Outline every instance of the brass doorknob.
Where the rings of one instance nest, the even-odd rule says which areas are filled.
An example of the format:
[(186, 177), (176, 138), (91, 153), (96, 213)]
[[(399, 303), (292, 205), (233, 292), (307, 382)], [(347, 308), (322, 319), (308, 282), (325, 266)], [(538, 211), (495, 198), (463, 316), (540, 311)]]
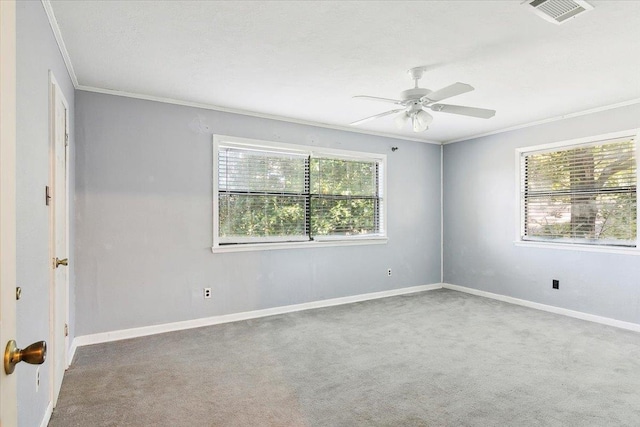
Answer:
[(7, 344), (4, 356), (4, 365), (5, 373), (8, 375), (13, 373), (16, 364), (23, 361), (29, 364), (43, 364), (46, 358), (47, 346), (45, 341), (41, 341), (34, 343), (23, 349), (18, 349), (14, 340), (10, 340)]
[(60, 259), (59, 260), (56, 256), (55, 261), (55, 267), (58, 268), (58, 266), (62, 265), (64, 266), (68, 266), (68, 258)]

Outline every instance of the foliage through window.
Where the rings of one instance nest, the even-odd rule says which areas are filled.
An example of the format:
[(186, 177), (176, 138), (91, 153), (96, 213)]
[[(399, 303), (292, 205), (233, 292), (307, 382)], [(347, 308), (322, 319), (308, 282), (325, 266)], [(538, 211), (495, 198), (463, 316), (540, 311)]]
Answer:
[(383, 216), (383, 178), (384, 156), (365, 153), (348, 153), (337, 150), (310, 151), (308, 147), (254, 141), (253, 143), (222, 139), (214, 144), (216, 170), (215, 177), (217, 202), (214, 208), (218, 219), (215, 225), (214, 246), (254, 243), (296, 242), (335, 239), (341, 240), (384, 237)]
[(521, 239), (525, 240), (636, 247), (637, 238), (637, 177), (636, 142), (634, 137), (630, 136), (547, 150), (520, 152), (521, 220)]

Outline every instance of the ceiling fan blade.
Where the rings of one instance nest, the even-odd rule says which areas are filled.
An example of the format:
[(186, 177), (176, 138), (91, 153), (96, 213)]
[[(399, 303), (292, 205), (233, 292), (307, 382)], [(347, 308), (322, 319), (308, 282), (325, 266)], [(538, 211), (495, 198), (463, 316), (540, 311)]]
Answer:
[(396, 110), (392, 110), (378, 114), (371, 116), (365, 118), (354, 122), (350, 123), (350, 125), (358, 125), (366, 122), (372, 120), (386, 116), (392, 114), (402, 111), (404, 111), (404, 109), (394, 109)]
[(434, 104), (427, 107), (432, 110), (438, 112), (450, 113), (455, 114), (469, 116), (479, 118), (488, 119), (494, 116), (496, 112), (495, 110), (463, 106), (444, 104)]
[(379, 97), (370, 96), (362, 95), (356, 95), (358, 96), (353, 96), (353, 98), (364, 99), (374, 100), (375, 101), (379, 101), (391, 103), (399, 105), (404, 105), (404, 102), (400, 100), (397, 100)]
[(459, 95), (464, 93), (469, 92), (474, 90), (474, 88), (467, 84), (458, 82), (451, 85), (430, 93), (421, 98), (421, 101), (425, 101), (436, 102), (441, 100)]

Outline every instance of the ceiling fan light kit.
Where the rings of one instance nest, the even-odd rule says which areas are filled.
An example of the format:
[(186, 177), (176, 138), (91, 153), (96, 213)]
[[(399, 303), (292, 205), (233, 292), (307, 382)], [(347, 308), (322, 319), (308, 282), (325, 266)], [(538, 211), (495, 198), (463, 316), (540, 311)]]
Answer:
[(434, 118), (427, 110), (462, 115), (479, 118), (487, 119), (495, 116), (495, 110), (491, 110), (479, 108), (445, 104), (436, 104), (436, 102), (474, 90), (473, 86), (458, 82), (436, 91), (419, 87), (418, 82), (428, 68), (421, 66), (408, 70), (409, 75), (415, 83), (415, 87), (401, 92), (400, 100), (363, 95), (354, 96), (354, 98), (371, 100), (396, 104), (401, 107), (365, 118), (351, 123), (351, 125), (358, 125), (379, 118), (400, 112), (394, 121), (398, 128), (402, 128), (410, 120), (414, 132), (423, 132), (428, 129)]
[(413, 122), (413, 128), (414, 132), (422, 132), (428, 129), (429, 125), (433, 122), (433, 118), (430, 114), (423, 110), (421, 110), (415, 114), (412, 118)]

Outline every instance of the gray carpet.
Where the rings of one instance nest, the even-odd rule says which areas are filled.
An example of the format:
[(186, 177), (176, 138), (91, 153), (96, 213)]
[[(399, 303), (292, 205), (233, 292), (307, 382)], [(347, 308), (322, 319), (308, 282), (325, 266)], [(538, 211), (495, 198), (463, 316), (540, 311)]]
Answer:
[(80, 348), (64, 380), (60, 397), (49, 426), (473, 426), (640, 426), (640, 334), (447, 290), (438, 290), (414, 294), (134, 339)]

